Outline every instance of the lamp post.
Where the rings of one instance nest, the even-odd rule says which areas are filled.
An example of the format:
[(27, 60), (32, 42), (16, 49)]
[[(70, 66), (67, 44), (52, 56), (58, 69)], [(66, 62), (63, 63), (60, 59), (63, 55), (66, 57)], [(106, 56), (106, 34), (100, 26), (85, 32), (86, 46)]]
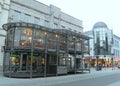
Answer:
[(46, 69), (47, 63), (46, 65), (47, 59), (47, 36), (48, 34), (45, 30), (44, 34), (45, 38), (45, 58), (44, 63), (45, 61), (44, 66), (44, 77), (46, 77)]
[[(58, 34), (55, 35), (56, 39), (56, 48), (57, 60), (57, 67), (56, 68), (58, 68), (58, 61), (59, 49), (59, 38)], [(56, 70), (56, 77), (58, 74), (57, 69)]]

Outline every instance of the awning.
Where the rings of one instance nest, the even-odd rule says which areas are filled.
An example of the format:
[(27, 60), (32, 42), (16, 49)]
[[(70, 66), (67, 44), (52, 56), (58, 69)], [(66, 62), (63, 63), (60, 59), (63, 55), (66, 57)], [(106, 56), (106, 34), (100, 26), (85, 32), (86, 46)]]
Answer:
[(120, 60), (120, 57), (115, 57), (114, 60), (116, 61)]
[(84, 59), (91, 60), (92, 60), (92, 57), (91, 56), (87, 56), (85, 57), (84, 58)]

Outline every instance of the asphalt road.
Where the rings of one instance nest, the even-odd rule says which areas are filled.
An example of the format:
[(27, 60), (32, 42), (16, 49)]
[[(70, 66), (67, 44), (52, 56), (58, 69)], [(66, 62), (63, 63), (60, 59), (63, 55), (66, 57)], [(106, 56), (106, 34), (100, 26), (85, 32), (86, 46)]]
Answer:
[[(51, 85), (47, 85), (50, 86), (115, 86), (115, 84), (112, 84), (119, 81), (120, 82), (120, 73), (114, 73), (116, 74), (112, 74), (98, 77), (91, 78), (83, 80), (79, 80), (68, 82), (57, 84), (52, 85), (54, 84)], [(120, 84), (119, 82), (119, 86), (120, 86)], [(118, 85), (117, 84), (117, 86), (118, 86)]]

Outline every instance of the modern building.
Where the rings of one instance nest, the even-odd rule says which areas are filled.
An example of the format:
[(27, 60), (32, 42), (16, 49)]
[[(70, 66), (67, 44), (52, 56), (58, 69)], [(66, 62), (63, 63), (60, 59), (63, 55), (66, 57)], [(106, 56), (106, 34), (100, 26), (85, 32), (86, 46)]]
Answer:
[[(80, 33), (76, 33), (76, 32), (64, 29), (54, 29), (48, 28), (34, 24), (30, 23), (21, 22), (18, 22), (14, 23), (8, 23), (3, 25), (4, 30), (7, 31), (7, 35), (5, 45), (4, 60), (3, 69), (3, 73), (5, 76), (14, 77), (31, 77), (46, 76), (53, 75), (66, 74), (70, 72), (84, 71), (85, 70), (80, 68), (82, 67), (79, 65), (83, 62), (81, 60), (84, 58), (77, 58), (77, 56), (82, 55), (83, 57), (84, 53), (89, 53), (89, 45), (85, 43), (87, 42), (88, 44), (89, 40), (89, 37), (84, 35)], [(89, 70), (86, 63), (86, 68), (89, 72)]]
[(53, 74), (55, 75), (60, 74), (65, 74), (69, 72), (74, 72), (82, 70), (83, 71), (84, 66), (82, 62), (84, 62), (82, 60), (84, 56), (83, 54), (86, 53), (89, 55), (89, 45), (88, 47), (89, 41), (89, 37), (85, 35), (83, 35), (83, 30), (82, 21), (62, 12), (61, 9), (55, 6), (51, 5), (49, 6), (41, 3), (35, 0), (10, 0), (10, 5), (8, 17), (8, 23), (7, 23), (3, 25), (3, 29), (7, 32), (6, 36), (5, 47), (4, 62), (3, 66), (4, 66), (3, 72), (4, 70), (4, 75), (12, 77), (27, 77), (42, 76), (40, 75), (45, 76)]
[(71, 16), (61, 11), (61, 9), (55, 6), (51, 5), (49, 6), (39, 2), (35, 0), (0, 0), (0, 29), (2, 32), (0, 34), (1, 41), (0, 46), (1, 50), (0, 53), (0, 68), (2, 68), (3, 62), (4, 45), (6, 32), (3, 30), (1, 26), (6, 23), (9, 22), (7, 23), (14, 22), (23, 22), (37, 24), (41, 26), (43, 26), (47, 28), (56, 29), (64, 29), (73, 31), (79, 33), (83, 33), (83, 30), (82, 21)]
[(3, 63), (3, 60), (4, 48), (5, 39), (6, 35), (6, 31), (2, 29), (2, 25), (8, 22), (8, 18), (9, 10), (10, 0), (0, 0), (0, 70), (1, 72), (3, 65), (2, 67)]
[(102, 58), (111, 57), (112, 52), (113, 38), (113, 34), (112, 30), (110, 30), (104, 22), (98, 22), (93, 26), (93, 30), (92, 28), (93, 32), (94, 42), (94, 47), (95, 53), (94, 51), (95, 56), (99, 56), (99, 58)]
[(116, 63), (119, 59), (120, 61), (120, 51), (119, 47), (120, 43), (120, 37), (117, 36), (113, 34), (113, 31), (109, 29), (107, 25), (103, 22), (98, 22), (96, 23), (95, 23), (92, 30), (90, 31), (86, 31), (85, 34), (91, 37), (93, 37), (93, 39), (90, 39), (90, 44), (89, 42), (90, 46), (89, 44), (90, 48), (90, 56), (91, 56), (93, 61), (92, 62), (92, 66), (94, 66), (96, 60), (94, 60), (99, 58), (99, 63), (106, 64), (106, 65), (110, 65), (112, 62), (113, 59), (115, 61), (116, 59)]

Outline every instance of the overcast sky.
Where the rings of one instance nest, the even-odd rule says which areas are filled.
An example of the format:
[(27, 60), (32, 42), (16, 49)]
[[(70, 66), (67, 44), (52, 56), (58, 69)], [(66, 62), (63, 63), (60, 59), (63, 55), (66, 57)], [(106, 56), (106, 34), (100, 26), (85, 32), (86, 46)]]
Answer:
[(109, 29), (113, 30), (113, 33), (118, 36), (120, 37), (120, 9), (120, 0), (36, 0), (39, 1), (47, 5), (50, 5), (51, 4), (56, 6), (60, 8), (62, 12), (66, 13), (78, 19), (82, 20), (84, 29), (84, 31), (92, 30), (93, 26), (96, 22), (102, 21), (102, 22), (106, 23)]

